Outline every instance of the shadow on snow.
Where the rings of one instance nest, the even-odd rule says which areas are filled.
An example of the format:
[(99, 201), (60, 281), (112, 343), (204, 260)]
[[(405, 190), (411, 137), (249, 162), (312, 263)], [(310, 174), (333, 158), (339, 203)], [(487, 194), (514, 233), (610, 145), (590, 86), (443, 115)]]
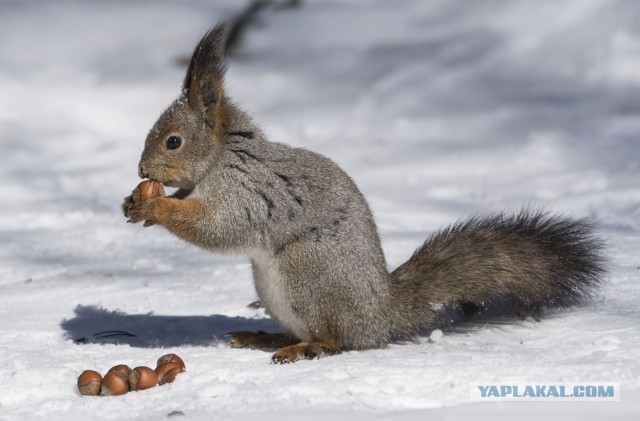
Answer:
[(61, 326), (65, 332), (65, 336), (79, 344), (125, 344), (134, 347), (175, 347), (185, 345), (206, 346), (228, 341), (226, 335), (229, 331), (257, 331), (276, 332), (279, 328), (269, 319), (251, 319), (243, 317), (232, 317), (221, 315), (199, 316), (174, 316), (147, 314), (128, 314), (117, 311), (111, 311), (95, 306), (84, 306), (80, 305), (75, 308), (75, 317), (62, 321)]

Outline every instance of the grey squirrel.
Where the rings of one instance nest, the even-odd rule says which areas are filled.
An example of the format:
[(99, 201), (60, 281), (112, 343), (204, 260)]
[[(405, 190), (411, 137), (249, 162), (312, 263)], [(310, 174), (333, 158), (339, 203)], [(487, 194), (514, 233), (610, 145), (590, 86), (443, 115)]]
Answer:
[(213, 252), (246, 254), (250, 257), (257, 294), (266, 311), (285, 333), (231, 332), (231, 346), (276, 349), (271, 360), (281, 363), (336, 354), (344, 350), (379, 348), (395, 341), (412, 340), (440, 323), (437, 305), (489, 307), (505, 298), (532, 310), (544, 306), (572, 306), (591, 294), (599, 284), (604, 270), (601, 244), (589, 222), (525, 210), (512, 216), (500, 214), (484, 218), (477, 217), (453, 225), (430, 237), (406, 263), (389, 273), (376, 227), (366, 200), (350, 177), (328, 158), (306, 150), (268, 141), (258, 126), (227, 97), (224, 88), (225, 62), (225, 26), (220, 24), (208, 32), (197, 45), (190, 61), (180, 96), (162, 114), (148, 134), (139, 165), (139, 175), (178, 189), (174, 196), (135, 201), (131, 196), (124, 199), (123, 210), (130, 223), (158, 224), (184, 240)]

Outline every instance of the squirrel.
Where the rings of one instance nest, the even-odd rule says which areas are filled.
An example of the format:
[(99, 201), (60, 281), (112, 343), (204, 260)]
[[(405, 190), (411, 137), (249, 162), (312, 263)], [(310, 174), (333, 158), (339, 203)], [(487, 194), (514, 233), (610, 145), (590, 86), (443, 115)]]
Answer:
[(602, 245), (591, 222), (527, 209), (513, 215), (500, 214), (461, 221), (431, 236), (405, 263), (389, 273), (370, 206), (352, 179), (330, 159), (310, 151), (269, 141), (250, 116), (231, 102), (224, 89), (226, 28), (222, 23), (205, 33), (190, 59), (180, 95), (161, 115), (148, 134), (138, 167), (138, 175), (178, 189), (173, 195), (135, 202), (129, 195), (122, 206), (129, 223), (159, 224), (183, 240), (212, 252), (242, 254), (250, 257), (256, 292), (266, 312), (285, 333), (229, 332), (232, 347), (274, 350), (272, 362), (285, 363), (337, 354), (343, 351), (381, 348), (391, 343), (414, 340), (434, 329), (444, 316), (437, 308), (491, 308), (506, 299), (532, 310), (545, 306), (570, 307), (593, 294), (604, 275)]

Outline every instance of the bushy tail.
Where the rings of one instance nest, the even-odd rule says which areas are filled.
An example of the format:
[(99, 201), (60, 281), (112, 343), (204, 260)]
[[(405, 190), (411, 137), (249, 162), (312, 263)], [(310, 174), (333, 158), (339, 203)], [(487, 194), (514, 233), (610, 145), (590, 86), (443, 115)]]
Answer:
[(508, 300), (533, 310), (543, 306), (565, 307), (577, 304), (592, 294), (598, 285), (604, 272), (603, 265), (602, 244), (593, 233), (593, 226), (585, 220), (575, 220), (535, 211), (524, 210), (513, 216), (498, 215), (486, 218), (477, 217), (454, 225), (430, 237), (413, 255), (410, 259), (391, 274), (391, 295), (396, 313), (394, 317), (394, 337), (406, 338), (432, 327), (438, 322), (434, 306), (475, 306), (485, 308)]

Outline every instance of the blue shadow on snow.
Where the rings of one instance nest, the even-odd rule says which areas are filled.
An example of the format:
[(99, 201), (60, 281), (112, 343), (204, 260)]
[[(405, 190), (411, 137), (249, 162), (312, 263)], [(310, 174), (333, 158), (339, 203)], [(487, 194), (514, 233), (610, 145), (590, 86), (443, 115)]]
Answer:
[(221, 315), (199, 316), (174, 316), (147, 314), (128, 314), (117, 311), (111, 311), (95, 306), (85, 306), (79, 305), (74, 309), (75, 317), (60, 322), (66, 337), (79, 344), (125, 344), (135, 347), (153, 348), (174, 347), (185, 345), (208, 346), (227, 341), (226, 334), (231, 331), (256, 331), (277, 332), (279, 328), (269, 319), (251, 319), (243, 317), (232, 317)]

